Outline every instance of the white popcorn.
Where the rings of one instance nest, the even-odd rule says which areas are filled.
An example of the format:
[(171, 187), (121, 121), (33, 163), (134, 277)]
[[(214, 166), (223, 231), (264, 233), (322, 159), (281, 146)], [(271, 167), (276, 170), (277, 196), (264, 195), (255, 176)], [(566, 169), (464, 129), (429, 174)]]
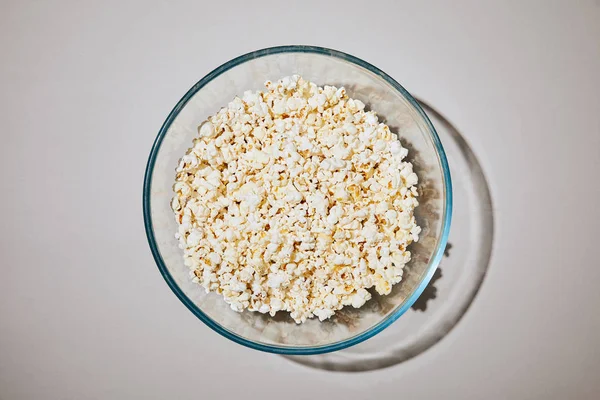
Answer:
[(208, 121), (207, 121), (201, 125), (200, 126), (198, 130), (199, 134), (200, 137), (205, 138), (210, 138), (214, 137), (215, 133), (215, 131), (214, 127), (212, 123)]
[(279, 288), (286, 280), (286, 274), (282, 271), (278, 271), (280, 272), (269, 274), (267, 284), (270, 288)]
[(221, 257), (217, 254), (213, 252), (214, 253), (210, 253), (208, 256), (209, 261), (214, 265), (217, 265), (221, 263)]
[(294, 189), (292, 189), (286, 194), (285, 201), (295, 203), (297, 203), (301, 201), (303, 197), (301, 193)]
[(387, 126), (380, 123), (375, 112), (364, 112), (365, 103), (348, 97), (344, 88), (330, 86), (320, 87), (295, 75), (275, 82), (266, 81), (264, 92), (247, 91), (199, 126), (197, 140), (179, 162), (171, 205), (179, 226), (176, 237), (184, 253), (184, 264), (190, 268), (192, 279), (208, 291), (219, 292), (234, 311), (248, 310), (273, 315), (283, 309), (299, 324), (314, 316), (324, 321), (344, 306), (361, 307), (371, 298), (370, 288), (381, 294), (389, 294), (393, 285), (401, 281), (404, 266), (412, 257), (406, 246), (418, 240), (421, 229), (416, 223), (413, 213), (418, 203), (416, 186), (418, 179), (410, 163), (402, 161), (408, 153)]

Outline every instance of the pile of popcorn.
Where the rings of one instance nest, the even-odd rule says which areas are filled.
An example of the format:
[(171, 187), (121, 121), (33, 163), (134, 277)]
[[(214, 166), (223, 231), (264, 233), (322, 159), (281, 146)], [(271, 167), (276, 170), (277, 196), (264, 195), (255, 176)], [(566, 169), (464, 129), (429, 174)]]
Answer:
[(275, 82), (266, 81), (266, 91), (247, 91), (198, 127), (199, 136), (178, 165), (172, 205), (178, 225), (177, 238), (184, 253), (184, 262), (190, 268), (194, 280), (208, 291), (219, 292), (234, 311), (250, 310), (272, 315), (281, 310), (287, 311), (298, 324), (314, 316), (324, 321), (344, 306), (360, 307), (371, 298), (370, 287), (382, 294), (389, 294), (393, 285), (401, 281), (404, 266), (412, 257), (406, 246), (417, 240), (421, 230), (412, 214), (417, 204), (417, 177), (410, 162), (403, 161), (408, 152), (385, 124), (379, 122), (375, 111), (365, 111), (363, 102), (348, 97), (344, 88), (317, 85), (294, 75)]

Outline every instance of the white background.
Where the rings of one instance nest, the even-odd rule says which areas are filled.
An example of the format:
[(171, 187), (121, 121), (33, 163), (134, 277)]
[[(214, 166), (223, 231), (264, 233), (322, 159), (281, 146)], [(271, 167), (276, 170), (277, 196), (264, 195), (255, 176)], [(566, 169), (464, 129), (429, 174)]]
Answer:
[[(600, 1), (300, 1), (294, 7), (291, 1), (4, 1), (0, 1), (0, 210), (0, 399), (298, 399), (331, 397), (349, 399), (596, 399), (600, 397), (600, 267), (598, 260), (600, 139)], [(217, 335), (193, 316), (172, 293), (159, 274), (146, 243), (141, 208), (143, 174), (150, 147), (166, 115), (187, 89), (213, 68), (244, 52), (281, 44), (313, 44), (342, 50), (375, 64), (449, 118), (464, 135), (479, 158), (491, 188), (497, 229), (489, 273), (475, 302), (458, 326), (438, 345), (409, 362), (385, 370), (356, 375), (310, 370), (277, 356), (246, 349)]]

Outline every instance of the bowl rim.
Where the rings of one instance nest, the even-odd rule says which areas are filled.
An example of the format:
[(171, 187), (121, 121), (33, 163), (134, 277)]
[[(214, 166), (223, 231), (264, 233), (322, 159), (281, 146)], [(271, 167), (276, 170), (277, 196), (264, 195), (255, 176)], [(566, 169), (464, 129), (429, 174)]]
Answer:
[[(209, 73), (192, 86), (171, 111), (160, 129), (151, 149), (144, 176), (143, 191), (143, 211), (145, 231), (152, 254), (160, 272), (167, 284), (183, 304), (197, 317), (209, 327), (221, 335), (237, 343), (253, 349), (277, 354), (294, 355), (306, 355), (319, 354), (336, 351), (355, 345), (374, 336), (393, 323), (409, 309), (426, 288), (442, 259), (447, 242), (451, 223), (453, 198), (450, 172), (445, 152), (435, 129), (428, 117), (413, 96), (401, 85), (386, 73), (369, 63), (347, 53), (322, 47), (302, 45), (286, 45), (257, 50), (237, 57), (221, 65)], [(215, 78), (227, 71), (250, 60), (277, 53), (310, 53), (334, 57), (358, 65), (383, 79), (408, 100), (425, 122), (433, 140), (443, 172), (446, 203), (442, 223), (442, 234), (422, 281), (401, 307), (384, 319), (364, 332), (344, 340), (326, 345), (300, 347), (275, 345), (252, 341), (226, 329), (213, 320), (195, 305), (179, 287), (168, 270), (158, 248), (154, 232), (151, 214), (150, 193), (155, 162), (163, 140), (175, 118), (192, 97), (207, 84)]]

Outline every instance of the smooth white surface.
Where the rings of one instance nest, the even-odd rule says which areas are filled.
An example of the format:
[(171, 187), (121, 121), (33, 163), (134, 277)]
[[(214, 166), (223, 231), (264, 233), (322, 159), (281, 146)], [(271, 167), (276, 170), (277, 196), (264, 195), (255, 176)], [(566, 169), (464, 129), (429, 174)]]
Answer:
[[(0, 334), (0, 399), (159, 399), (236, 398), (287, 399), (322, 398), (329, 392), (345, 399), (384, 398), (429, 399), (597, 399), (600, 395), (600, 298), (597, 250), (600, 143), (600, 5), (599, 1), (449, 2), (347, 2), (304, 1), (295, 9), (285, 2), (150, 2), (9, 1), (0, 3), (0, 113), (2, 126), (0, 154), (1, 223)], [(141, 211), (141, 188), (146, 159), (155, 136), (166, 115), (190, 86), (213, 68), (235, 56), (259, 48), (282, 44), (315, 44), (346, 51), (377, 65), (449, 118), (467, 138), (486, 172), (493, 196), (497, 229), (489, 274), (472, 308), (450, 335), (432, 349), (399, 367), (358, 375), (328, 373), (301, 367), (276, 356), (244, 348), (214, 334), (181, 305), (159, 275), (146, 242)]]

